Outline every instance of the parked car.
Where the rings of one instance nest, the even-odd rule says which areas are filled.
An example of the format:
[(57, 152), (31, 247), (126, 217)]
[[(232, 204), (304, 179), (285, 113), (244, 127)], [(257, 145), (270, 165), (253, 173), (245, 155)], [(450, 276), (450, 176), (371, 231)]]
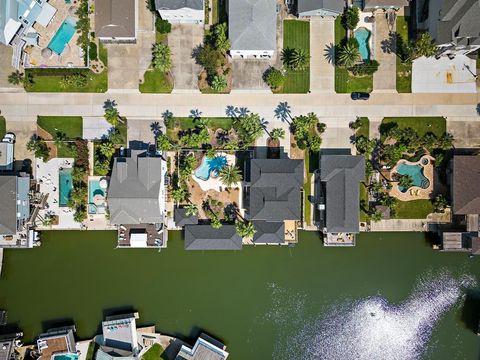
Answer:
[(2, 141), (3, 142), (7, 142), (13, 144), (15, 143), (16, 138), (14, 133), (9, 133), (11, 132), (7, 133), (6, 133)]
[(351, 99), (354, 100), (368, 100), (370, 96), (370, 94), (365, 92), (355, 92), (351, 93)]

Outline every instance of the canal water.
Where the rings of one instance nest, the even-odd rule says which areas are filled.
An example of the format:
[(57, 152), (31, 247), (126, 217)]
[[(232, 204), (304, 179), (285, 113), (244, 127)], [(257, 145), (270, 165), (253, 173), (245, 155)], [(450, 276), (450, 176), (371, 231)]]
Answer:
[(464, 254), (434, 252), (422, 234), (361, 234), (355, 248), (324, 248), (317, 234), (301, 232), (299, 244), (294, 248), (280, 247), (246, 247), (240, 252), (184, 252), (180, 232), (171, 233), (167, 249), (161, 251), (138, 249), (115, 249), (115, 234), (111, 232), (44, 232), (42, 238), (42, 246), (31, 250), (5, 250), (0, 289), (0, 308), (8, 310), (8, 321), (23, 330), (26, 341), (32, 341), (38, 333), (49, 326), (75, 320), (78, 338), (90, 338), (97, 332), (103, 316), (121, 310), (135, 310), (140, 312), (139, 325), (156, 324), (158, 331), (192, 340), (201, 329), (226, 342), (232, 360), (274, 359), (278, 360), (343, 359), (479, 359), (480, 339), (474, 334), (479, 312), (480, 259), (470, 259)]

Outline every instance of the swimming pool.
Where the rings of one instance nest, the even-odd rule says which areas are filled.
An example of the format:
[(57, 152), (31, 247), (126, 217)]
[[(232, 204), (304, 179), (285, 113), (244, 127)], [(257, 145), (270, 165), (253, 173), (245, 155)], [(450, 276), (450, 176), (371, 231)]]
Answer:
[[(424, 176), (423, 171), (423, 165), (410, 165), (402, 163), (397, 166), (397, 173), (401, 175), (408, 175), (412, 178), (414, 186), (424, 189), (428, 188), (431, 182)], [(399, 190), (404, 193), (409, 189), (399, 186)]]
[(63, 207), (67, 206), (68, 202), (70, 198), (71, 192), (73, 188), (72, 179), (72, 170), (70, 169), (62, 169), (64, 170), (59, 170), (59, 206)]
[(65, 47), (72, 38), (76, 30), (76, 21), (71, 17), (67, 17), (55, 34), (47, 47), (57, 54), (61, 55), (65, 48)]
[(95, 197), (97, 196), (101, 201), (102, 197), (104, 202), (105, 198), (105, 194), (104, 190), (100, 186), (100, 181), (95, 179), (90, 179), (88, 182), (88, 190), (89, 188), (88, 195), (88, 213), (91, 214), (104, 213), (104, 205), (99, 203), (95, 203)]
[(354, 33), (354, 35), (359, 45), (359, 50), (362, 60), (369, 60), (370, 58), (369, 40), (370, 34), (371, 34), (369, 30), (363, 27), (359, 27)]
[(52, 356), (52, 360), (78, 360), (79, 357), (78, 354), (72, 353), (62, 353), (64, 354), (60, 354), (54, 355)]
[(205, 181), (209, 179), (211, 172), (213, 177), (217, 177), (219, 172), (223, 167), (227, 165), (227, 161), (226, 156), (217, 156), (213, 158), (209, 158), (205, 156), (202, 161), (201, 165), (197, 168), (194, 174), (198, 178)]

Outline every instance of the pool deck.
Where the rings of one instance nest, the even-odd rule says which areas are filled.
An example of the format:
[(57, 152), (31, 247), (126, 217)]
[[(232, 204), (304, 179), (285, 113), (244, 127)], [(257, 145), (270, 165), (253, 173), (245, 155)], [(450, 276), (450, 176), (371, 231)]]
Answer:
[(57, 56), (53, 51), (51, 57), (45, 58), (42, 54), (42, 50), (46, 48), (67, 17), (71, 17), (78, 20), (75, 14), (78, 4), (65, 4), (65, 0), (49, 0), (49, 4), (53, 6), (57, 11), (49, 25), (45, 27), (36, 22), (33, 27), (40, 34), (38, 47), (25, 47), (24, 52), (28, 55), (25, 67), (85, 67), (84, 61), (81, 48), (77, 45), (77, 41), (79, 34), (75, 32), (62, 54)]
[(74, 162), (74, 158), (54, 158), (45, 163), (40, 159), (36, 159), (36, 178), (39, 183), (41, 193), (48, 194), (48, 196), (45, 209), (40, 210), (39, 214), (40, 218), (45, 218), (46, 214), (58, 215), (58, 225), (54, 225), (45, 227), (40, 223), (38, 226), (39, 230), (46, 229), (80, 229), (81, 225), (73, 220), (74, 212), (67, 207), (59, 207), (59, 171), (60, 167), (67, 168), (71, 168)]
[(420, 165), (423, 159), (429, 159), (429, 164), (423, 166), (423, 173), (425, 177), (429, 180), (429, 186), (425, 189), (415, 186), (413, 186), (404, 193), (400, 191), (397, 184), (394, 182), (392, 188), (389, 192), (390, 196), (396, 197), (398, 199), (402, 201), (409, 201), (421, 199), (430, 199), (432, 195), (434, 187), (434, 167), (432, 163), (435, 159), (429, 155), (423, 155), (418, 162), (411, 162), (404, 159), (400, 160), (394, 168), (390, 172), (390, 180), (397, 171), (396, 171), (399, 164), (403, 163), (409, 165)]
[[(208, 180), (202, 180), (198, 178), (194, 175), (192, 177), (198, 184), (203, 191), (207, 191), (212, 190), (219, 192), (226, 188), (221, 181), (219, 177), (214, 177), (210, 176)], [(219, 156), (225, 156), (227, 160), (227, 165), (235, 165), (235, 155), (221, 152), (216, 155)], [(202, 162), (200, 166), (202, 166), (204, 159), (203, 157)], [(236, 184), (239, 186), (241, 184)]]

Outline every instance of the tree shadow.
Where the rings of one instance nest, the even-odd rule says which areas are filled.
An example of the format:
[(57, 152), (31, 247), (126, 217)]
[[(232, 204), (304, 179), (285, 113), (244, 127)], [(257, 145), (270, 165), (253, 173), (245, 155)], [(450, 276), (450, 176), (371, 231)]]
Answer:
[(238, 117), (243, 117), (247, 116), (250, 112), (251, 111), (247, 108), (245, 107), (235, 108)]
[(201, 117), (202, 113), (199, 109), (194, 109), (190, 110), (190, 112), (189, 117), (194, 119), (195, 120), (199, 119)]
[(327, 61), (331, 64), (335, 64), (335, 58), (336, 46), (332, 43), (328, 44), (324, 50), (324, 56)]
[(155, 140), (162, 134), (161, 127), (160, 123), (157, 120), (156, 122), (152, 122), (150, 125), (150, 128), (154, 136)]
[(73, 318), (59, 318), (57, 319), (42, 321), (41, 325), (42, 327), (42, 331), (45, 332), (55, 328), (59, 328), (71, 326), (75, 324)]
[(115, 100), (108, 99), (104, 102), (103, 109), (107, 110), (105, 109), (108, 109), (113, 108), (117, 106), (117, 104)]
[(468, 329), (476, 334), (478, 330), (479, 321), (480, 317), (480, 289), (469, 289), (466, 291), (466, 295), (461, 315), (461, 320)]
[(396, 53), (396, 44), (397, 34), (392, 32), (391, 32), (385, 40), (384, 38), (381, 42), (381, 48), (383, 52), (387, 54)]
[(289, 124), (290, 126), (292, 120), (291, 113), (291, 108), (288, 102), (280, 102), (277, 106), (274, 111), (274, 117), (278, 119)]
[(477, 115), (479, 115), (480, 117), (480, 102), (478, 105), (477, 103), (476, 109)]
[(201, 65), (199, 58), (199, 56), (203, 47), (202, 45), (197, 45), (197, 46), (193, 48), (191, 54), (191, 58), (195, 60), (195, 62), (197, 65)]

